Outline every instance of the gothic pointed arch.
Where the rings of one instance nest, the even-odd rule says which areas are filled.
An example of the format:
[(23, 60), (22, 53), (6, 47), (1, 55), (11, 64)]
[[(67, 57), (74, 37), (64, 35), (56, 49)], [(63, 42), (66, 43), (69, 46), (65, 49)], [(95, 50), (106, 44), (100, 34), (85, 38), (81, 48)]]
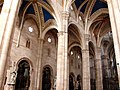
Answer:
[[(78, 44), (82, 45), (82, 38), (81, 40), (82, 36), (81, 29), (80, 31), (78, 27), (77, 26), (77, 25), (71, 23), (68, 27), (68, 44), (71, 45), (73, 43), (80, 43)], [(70, 41), (71, 40), (73, 41)]]
[[(80, 48), (79, 44), (74, 44), (70, 46), (69, 49), (68, 55), (69, 61), (69, 72), (71, 72), (69, 75), (69, 90), (71, 90), (78, 89), (76, 90), (80, 89), (79, 90), (81, 89), (82, 81), (82, 55), (81, 46)], [(77, 77), (78, 74), (80, 77)]]

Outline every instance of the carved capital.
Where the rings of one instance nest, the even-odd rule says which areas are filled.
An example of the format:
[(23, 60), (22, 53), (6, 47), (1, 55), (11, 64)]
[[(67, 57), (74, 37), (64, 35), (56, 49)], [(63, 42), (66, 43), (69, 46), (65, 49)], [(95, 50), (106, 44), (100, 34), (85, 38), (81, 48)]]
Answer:
[(101, 58), (104, 59), (108, 59), (108, 56), (106, 55), (102, 55)]
[(90, 35), (88, 34), (84, 34), (86, 40), (89, 41), (90, 39)]
[(69, 12), (65, 11), (63, 12), (62, 13), (62, 18), (66, 20), (68, 20), (69, 14)]
[(97, 47), (97, 52), (99, 53), (100, 52), (101, 54), (101, 47)]
[(67, 33), (68, 32), (60, 31), (57, 33), (58, 38), (59, 36), (63, 36), (65, 34), (63, 33)]
[(89, 52), (89, 49), (83, 49), (82, 52), (83, 53)]

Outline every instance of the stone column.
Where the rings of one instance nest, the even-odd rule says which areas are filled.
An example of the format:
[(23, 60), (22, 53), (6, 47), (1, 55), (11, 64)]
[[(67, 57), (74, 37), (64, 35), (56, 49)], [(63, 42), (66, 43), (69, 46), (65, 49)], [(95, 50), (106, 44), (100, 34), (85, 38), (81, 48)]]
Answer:
[(107, 0), (108, 5), (109, 13), (111, 24), (112, 31), (114, 44), (116, 58), (117, 68), (118, 73), (119, 87), (120, 89), (120, 1), (118, 0)]
[[(20, 0), (9, 0), (11, 1), (7, 0), (4, 0), (6, 1), (3, 3), (7, 3), (7, 1), (9, 2), (8, 5), (9, 5), (10, 2), (11, 4), (11, 6), (9, 11), (7, 12), (9, 12), (8, 17), (8, 19), (6, 16), (7, 20), (5, 24), (4, 22), (5, 26), (5, 27), (1, 26), (4, 24), (1, 24), (0, 29), (2, 27), (2, 29), (4, 32), (4, 34), (2, 38), (2, 42), (0, 48), (1, 48), (0, 55), (1, 55), (0, 60), (0, 90), (2, 90), (3, 86), (4, 77), (6, 64), (7, 60), (8, 53), (10, 44), (11, 36), (13, 30), (13, 26), (15, 21), (15, 15), (17, 14), (18, 10), (18, 8)], [(9, 9), (5, 9), (7, 10)]]
[(96, 72), (96, 90), (103, 90), (103, 83), (102, 72), (102, 68), (101, 55), (101, 49), (102, 48), (98, 47), (96, 49), (96, 58), (95, 62)]
[(1, 50), (1, 45), (3, 36), (6, 26), (7, 21), (8, 19), (11, 6), (13, 0), (8, 0), (10, 1), (4, 0), (4, 2), (0, 16), (0, 48)]
[(61, 29), (58, 33), (58, 46), (57, 61), (57, 78), (56, 85), (57, 83), (56, 88), (56, 90), (68, 90), (69, 86), (69, 73), (68, 64), (69, 66), (67, 57), (68, 55), (67, 51), (68, 49), (68, 27), (67, 29), (68, 25), (68, 16), (69, 16), (68, 12), (63, 12), (62, 15), (62, 23), (61, 21), (62, 25), (61, 26), (60, 25)]
[(37, 72), (36, 85), (36, 90), (42, 90), (42, 73), (41, 68), (42, 70), (41, 65), (42, 59), (43, 45), (44, 39), (39, 39), (39, 41), (37, 42), (39, 42), (38, 55), (38, 61), (37, 65), (38, 63), (37, 68)]
[(107, 79), (108, 75), (108, 59), (107, 55), (102, 55), (101, 60), (102, 58), (103, 64), (103, 69), (104, 71), (103, 76), (104, 74)]
[(82, 81), (83, 87), (82, 86), (83, 89), (81, 90), (91, 90), (90, 81), (90, 67), (89, 54), (89, 45), (88, 47), (89, 43), (88, 45), (89, 41), (89, 35), (87, 34), (85, 34), (85, 46), (84, 44), (85, 47), (82, 51), (82, 75), (83, 73), (82, 77)]
[(103, 64), (103, 69), (102, 67), (103, 72), (102, 76), (103, 74), (103, 90), (105, 88), (109, 88), (109, 81), (108, 81), (110, 76), (109, 73), (110, 75), (109, 70), (108, 57), (107, 55), (102, 55), (101, 60), (102, 58)]

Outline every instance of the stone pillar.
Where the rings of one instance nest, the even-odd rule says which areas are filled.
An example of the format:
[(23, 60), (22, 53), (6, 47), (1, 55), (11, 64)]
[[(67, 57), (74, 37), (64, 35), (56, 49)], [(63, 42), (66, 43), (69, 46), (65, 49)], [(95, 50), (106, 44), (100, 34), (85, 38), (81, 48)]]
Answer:
[(11, 6), (13, 0), (8, 0), (10, 1), (4, 0), (4, 2), (0, 16), (0, 48), (1, 50), (1, 45), (3, 36), (6, 26), (6, 24), (8, 20), (10, 10)]
[[(5, 0), (4, 4), (8, 2), (6, 1), (10, 2), (8, 3), (9, 6), (9, 3), (11, 3), (11, 7), (8, 7), (11, 9), (8, 11), (8, 8), (4, 10), (7, 10), (5, 11), (4, 12), (9, 12), (9, 13), (7, 17), (6, 15), (7, 20), (6, 23), (3, 24), (1, 22), (0, 27), (4, 33), (4, 35), (2, 35), (2, 42), (0, 48), (1, 48), (0, 55), (0, 90), (4, 89), (3, 88), (3, 84), (4, 78), (5, 70), (7, 59), (9, 48), (10, 44), (11, 36), (13, 30), (13, 26), (15, 21), (15, 15), (17, 14), (18, 10), (18, 8), (20, 0), (9, 0)], [(2, 10), (2, 14), (3, 12)], [(5, 26), (3, 25), (5, 24)]]
[(101, 48), (97, 47), (96, 50), (96, 58), (95, 62), (96, 72), (96, 90), (103, 90), (103, 83), (102, 72), (102, 68), (101, 55)]
[(118, 73), (119, 87), (120, 89), (120, 1), (118, 0), (107, 0), (108, 5), (109, 13), (111, 24), (112, 31), (114, 44), (116, 58), (117, 68)]
[(85, 47), (82, 51), (82, 75), (83, 73), (82, 77), (82, 81), (83, 87), (82, 86), (83, 89), (81, 90), (91, 90), (90, 81), (90, 67), (89, 54), (89, 43), (88, 45), (89, 41), (89, 35), (87, 34), (85, 34)]
[(68, 64), (69, 66), (67, 57), (68, 55), (67, 51), (68, 49), (68, 27), (67, 29), (68, 25), (68, 16), (69, 16), (68, 12), (63, 12), (62, 15), (62, 23), (61, 27), (60, 25), (61, 29), (58, 33), (58, 46), (57, 61), (57, 78), (56, 85), (57, 83), (56, 88), (56, 90), (68, 90), (69, 86), (69, 73)]
[(107, 55), (102, 55), (101, 59), (102, 59), (103, 63), (103, 67), (104, 73), (103, 74), (107, 79), (108, 75), (108, 59)]
[(102, 67), (103, 72), (102, 76), (103, 74), (103, 90), (106, 88), (109, 89), (109, 80), (108, 82), (110, 75), (109, 64), (108, 60), (108, 56), (106, 55), (102, 55), (101, 60), (102, 58), (103, 64), (103, 69)]
[(37, 72), (36, 85), (36, 90), (42, 90), (42, 73), (41, 69), (43, 69), (41, 67), (42, 57), (43, 45), (44, 39), (39, 39), (39, 41), (37, 42), (39, 42), (38, 55), (38, 61), (37, 65), (38, 63), (37, 68)]

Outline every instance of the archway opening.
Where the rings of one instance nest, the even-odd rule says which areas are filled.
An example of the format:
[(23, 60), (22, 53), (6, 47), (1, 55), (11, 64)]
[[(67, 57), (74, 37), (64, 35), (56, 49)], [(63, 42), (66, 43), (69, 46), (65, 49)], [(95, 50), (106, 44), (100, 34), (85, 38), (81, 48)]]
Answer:
[(42, 84), (42, 90), (51, 90), (51, 71), (49, 67), (45, 67), (43, 71)]
[[(70, 73), (69, 80), (69, 90), (75, 90), (73, 89), (77, 90), (81, 90), (82, 81), (81, 76), (82, 78), (82, 55), (81, 48), (79, 46), (75, 46), (71, 48), (69, 54), (69, 72), (73, 72), (74, 74), (75, 75), (71, 74)], [(78, 77), (74, 77), (74, 80), (71, 76), (71, 75), (74, 76), (74, 75)]]
[(30, 71), (29, 73), (30, 69), (30, 66), (28, 62), (24, 60), (20, 62), (18, 66), (17, 77), (16, 79), (15, 90), (29, 90), (30, 82)]
[(118, 75), (117, 68), (117, 64), (115, 56), (115, 53), (113, 41), (112, 32), (108, 32), (110, 33), (105, 34), (103, 38), (102, 39), (101, 45), (102, 43), (101, 47), (102, 45), (102, 66), (103, 68), (102, 67), (103, 73), (103, 86), (104, 90), (118, 90), (119, 86)]

